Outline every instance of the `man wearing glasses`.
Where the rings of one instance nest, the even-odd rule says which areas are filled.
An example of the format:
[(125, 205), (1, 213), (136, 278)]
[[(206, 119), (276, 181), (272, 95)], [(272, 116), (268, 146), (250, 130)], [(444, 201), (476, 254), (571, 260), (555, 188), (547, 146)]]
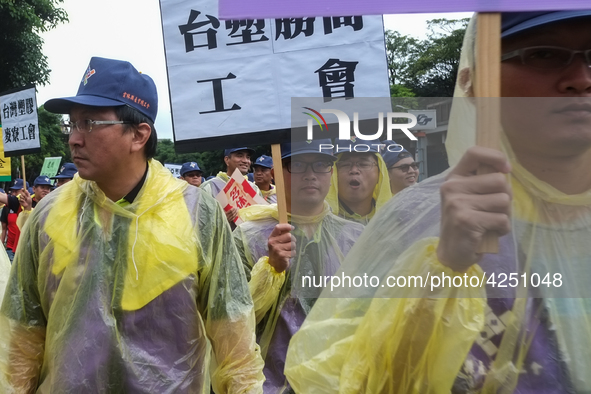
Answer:
[(290, 224), (278, 224), (276, 206), (253, 206), (241, 211), (241, 217), (248, 218), (246, 222), (238, 226), (234, 232), (234, 237), (249, 280), (249, 287), (254, 300), (257, 323), (257, 337), (265, 363), (265, 376), (264, 391), (271, 393), (285, 393), (292, 392), (283, 373), (283, 367), (290, 339), (299, 328), (324, 287), (330, 287), (330, 281), (326, 282), (337, 270), (363, 229), (361, 225), (338, 217), (332, 213), (325, 199), (328, 192), (335, 158), (331, 153), (321, 152), (320, 147), (332, 142), (328, 140), (287, 143), (281, 145), (283, 173), (285, 180), (287, 207)]
[(347, 140), (335, 140), (335, 151), (337, 172), (332, 174), (331, 186), (327, 199), (333, 212), (340, 217), (366, 225), (375, 214), (378, 209), (392, 197), (389, 184), (386, 165), (379, 152), (381, 142), (377, 140), (369, 141), (351, 139)]
[(387, 166), (390, 182), (391, 193), (394, 195), (406, 188), (415, 184), (418, 180), (419, 170), (419, 166), (410, 153), (401, 146), (392, 141), (384, 141), (385, 146), (382, 152), (382, 156)]
[(49, 100), (44, 106), (48, 111), (70, 115), (61, 128), (69, 137), (69, 145), (80, 175), (44, 198), (31, 215), (21, 237), (24, 247), (18, 248), (0, 316), (0, 387), (9, 392), (41, 392), (64, 393), (101, 392), (210, 393), (210, 357), (215, 357), (216, 370), (212, 369), (211, 382), (216, 393), (261, 393), (262, 363), (255, 340), (253, 306), (244, 273), (222, 210), (212, 197), (183, 181), (175, 179), (169, 171), (152, 158), (156, 150), (157, 136), (154, 126), (158, 102), (156, 87), (150, 76), (139, 73), (129, 62), (93, 57), (83, 77), (76, 96)]

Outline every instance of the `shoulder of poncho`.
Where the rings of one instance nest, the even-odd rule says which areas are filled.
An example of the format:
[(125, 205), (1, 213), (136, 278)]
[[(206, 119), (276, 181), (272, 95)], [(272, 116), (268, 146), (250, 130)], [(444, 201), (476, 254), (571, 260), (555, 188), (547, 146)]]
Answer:
[(334, 214), (330, 211), (323, 220), (331, 224), (341, 226), (344, 228), (350, 229), (354, 232), (358, 232), (361, 233), (365, 227), (363, 225), (354, 221), (343, 218)]
[(272, 230), (279, 222), (274, 218), (268, 217), (264, 218), (246, 221), (239, 225), (237, 228), (244, 233), (252, 234), (257, 236), (257, 233), (261, 233), (268, 229)]

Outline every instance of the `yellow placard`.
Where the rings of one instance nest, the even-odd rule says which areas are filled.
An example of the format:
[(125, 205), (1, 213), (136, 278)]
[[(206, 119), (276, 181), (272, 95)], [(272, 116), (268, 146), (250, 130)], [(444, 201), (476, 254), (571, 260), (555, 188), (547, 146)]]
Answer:
[(7, 182), (11, 181), (11, 159), (4, 156), (3, 134), (1, 126), (0, 129), (0, 136), (3, 138), (0, 138), (0, 182)]

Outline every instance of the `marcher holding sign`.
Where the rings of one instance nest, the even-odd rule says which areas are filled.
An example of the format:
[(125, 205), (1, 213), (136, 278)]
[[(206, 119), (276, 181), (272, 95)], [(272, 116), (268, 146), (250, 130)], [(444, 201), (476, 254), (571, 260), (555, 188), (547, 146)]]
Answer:
[[(469, 25), (464, 43), (447, 141), (451, 170), (400, 192), (368, 227), (343, 264), (342, 275), (375, 277), (375, 286), (341, 288), (323, 295), (344, 299), (320, 299), (291, 343), (285, 371), (297, 393), (401, 393), (418, 392), (441, 393), (542, 393), (591, 392), (591, 292), (589, 288), (591, 244), (591, 60), (591, 11), (503, 14), (502, 25), (502, 103), (502, 152), (473, 146), (475, 139), (475, 103), (473, 88), (476, 79), (474, 54), (475, 20)], [(498, 255), (483, 255), (476, 252), (485, 231), (501, 233)], [(475, 175), (480, 165), (490, 165), (497, 173)]]
[(258, 325), (257, 332), (262, 354), (265, 360), (265, 393), (291, 393), (283, 371), (283, 367), (289, 341), (294, 332), (298, 330), (311, 307), (319, 295), (319, 289), (304, 289), (300, 281), (306, 276), (316, 283), (335, 273), (347, 253), (363, 229), (361, 225), (338, 217), (331, 213), (329, 206), (324, 200), (328, 192), (335, 158), (331, 153), (319, 153), (320, 143), (330, 143), (330, 139), (310, 142), (298, 142), (282, 144), (283, 173), (286, 187), (287, 207), (291, 224), (278, 224), (279, 217), (276, 205), (261, 206), (255, 205), (240, 212), (246, 222), (235, 229), (234, 235), (249, 281), (249, 287), (253, 297)]
[(183, 181), (175, 179), (169, 171), (152, 158), (156, 152), (157, 135), (154, 126), (158, 105), (156, 86), (150, 77), (137, 71), (129, 62), (93, 57), (84, 73), (76, 96), (49, 100), (44, 107), (50, 112), (70, 114), (62, 129), (68, 135), (72, 157), (79, 171), (73, 180), (47, 196), (31, 215), (23, 231), (0, 316), (0, 386), (6, 392), (96, 393), (101, 392), (210, 393), (210, 380), (216, 393), (262, 393), (262, 363), (255, 340), (253, 306), (242, 267), (222, 210), (212, 197)]
[[(253, 188), (251, 183), (246, 179), (238, 169), (236, 169), (229, 180), (224, 187), (218, 194), (216, 198), (226, 213), (230, 211), (243, 209), (256, 204), (269, 205), (260, 194)], [(234, 225), (238, 225), (243, 222), (238, 215), (233, 220)]]

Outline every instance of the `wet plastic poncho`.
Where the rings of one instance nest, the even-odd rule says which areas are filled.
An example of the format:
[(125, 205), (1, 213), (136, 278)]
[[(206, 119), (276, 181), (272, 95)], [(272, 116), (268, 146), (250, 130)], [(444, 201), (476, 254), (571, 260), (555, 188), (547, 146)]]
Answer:
[[(349, 213), (341, 204), (338, 197), (338, 175), (337, 170), (333, 171), (331, 178), (331, 185), (326, 200), (329, 204), (333, 213), (338, 216), (364, 225), (368, 224), (375, 214), (385, 203), (391, 199), (392, 195), (390, 187), (387, 167), (381, 155), (375, 152), (378, 163), (379, 176), (378, 181), (374, 189), (373, 196), (374, 206), (372, 210), (369, 214), (363, 216), (355, 213)], [(336, 164), (343, 155), (339, 154)]]
[(296, 254), (289, 269), (279, 274), (268, 264), (268, 238), (274, 228), (278, 223), (276, 205), (264, 206), (252, 206), (240, 211), (240, 216), (246, 221), (234, 230), (234, 237), (249, 280), (249, 286), (255, 305), (257, 320), (257, 336), (265, 363), (265, 393), (284, 393), (291, 392), (283, 373), (286, 352), (290, 339), (299, 328), (313, 305), (321, 289), (313, 286), (308, 281), (302, 286), (302, 277), (313, 277), (318, 284), (318, 278), (333, 275), (364, 228), (356, 223), (344, 220), (332, 214), (325, 202), (325, 210), (320, 214), (313, 217), (289, 215), (290, 222), (295, 228), (292, 233), (296, 239)]
[[(465, 273), (487, 279), (483, 287), (440, 287), (431, 292), (428, 286), (346, 288), (334, 298), (319, 298), (304, 324), (290, 344), (285, 370), (289, 381), (298, 393), (405, 393), (591, 393), (591, 303), (588, 284), (591, 277), (591, 191), (569, 196), (536, 178), (519, 164), (505, 138), (504, 149), (512, 165), (510, 177), (513, 193), (512, 232), (499, 239), (499, 253), (486, 255)], [(444, 173), (401, 192), (382, 208), (379, 215), (369, 224), (337, 274), (377, 276), (383, 286), (387, 277), (463, 276), (438, 262), (436, 251), (440, 226), (440, 202), (439, 189), (445, 178)], [(475, 111), (473, 99), (454, 100), (447, 141), (450, 164), (455, 165), (468, 146), (475, 144)], [(456, 97), (462, 97), (471, 89), (466, 70), (474, 71), (473, 53), (475, 24), (473, 20), (468, 28), (461, 60)], [(508, 277), (512, 273), (542, 280), (548, 272), (551, 286), (524, 287), (494, 286), (489, 280), (494, 274), (498, 285), (503, 273)], [(556, 282), (555, 273), (561, 273), (562, 282)]]
[(276, 189), (274, 185), (270, 185), (270, 190), (267, 191), (260, 189), (262, 195), (265, 200), (266, 201), (271, 204), (276, 204), (277, 202), (277, 198)]
[(260, 393), (263, 379), (261, 358), (255, 340), (253, 307), (243, 270), (225, 216), (214, 198), (182, 181), (177, 180), (157, 161), (151, 160), (146, 180), (133, 203), (123, 207), (109, 200), (95, 183), (83, 180), (78, 176), (42, 200), (26, 223), (0, 314), (0, 385), (5, 393), (210, 393), (210, 379), (216, 393)]
[(7, 286), (9, 276), (11, 268), (10, 260), (9, 259), (4, 248), (0, 248), (0, 305), (1, 305), (6, 286)]

